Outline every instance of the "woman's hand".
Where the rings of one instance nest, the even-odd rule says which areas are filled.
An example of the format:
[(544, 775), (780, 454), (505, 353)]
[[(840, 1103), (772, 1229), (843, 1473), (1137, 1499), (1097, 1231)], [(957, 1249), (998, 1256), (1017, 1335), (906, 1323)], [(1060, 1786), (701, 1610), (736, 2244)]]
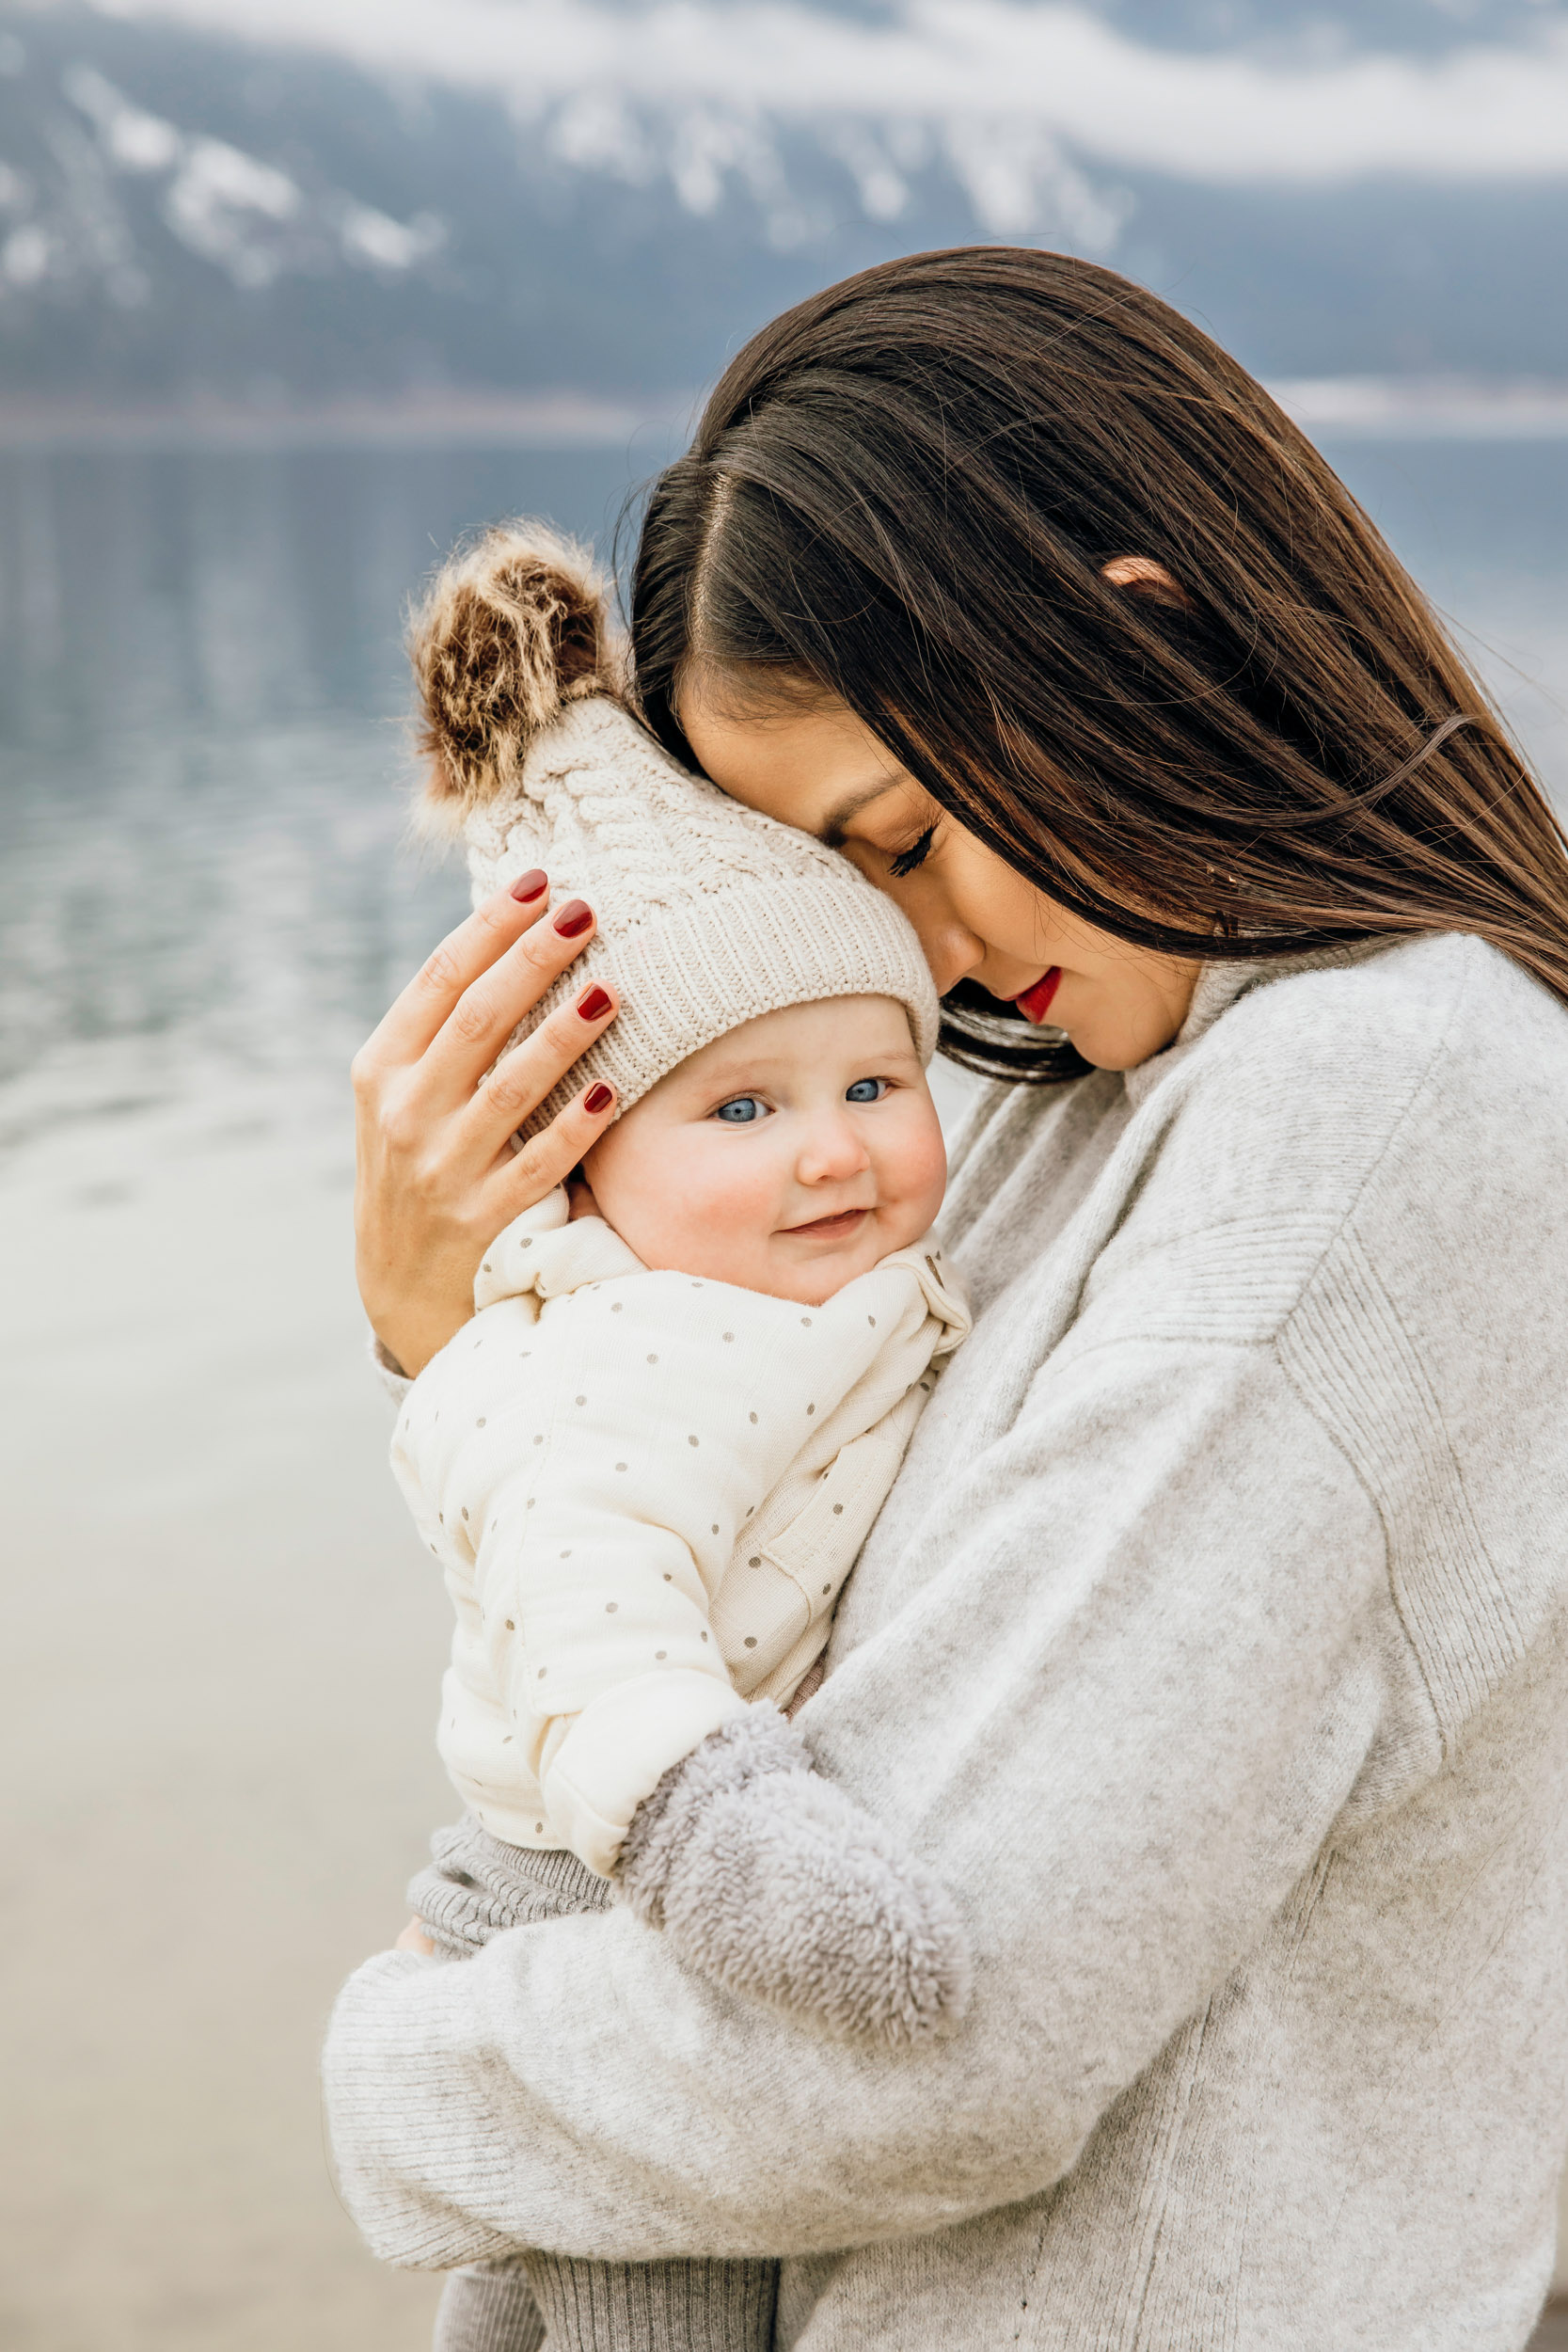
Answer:
[(473, 1279), (485, 1248), (508, 1223), (562, 1182), (608, 1124), (616, 1099), (609, 1086), (595, 1084), (515, 1154), (508, 1146), (515, 1130), (616, 1015), (611, 992), (591, 986), (497, 1064), (507, 1037), (594, 936), (594, 914), (576, 898), (548, 914), (548, 879), (536, 869), (487, 901), (444, 940), (391, 1008), (352, 1065), (356, 1108), (356, 1268), (366, 1312), (386, 1351), (413, 1377), (471, 1315)]
[(423, 1922), (418, 1916), (411, 1918), (397, 1937), (393, 1948), (400, 1951), (410, 1951), (424, 1956), (434, 1956), (435, 1945), (426, 1931)]

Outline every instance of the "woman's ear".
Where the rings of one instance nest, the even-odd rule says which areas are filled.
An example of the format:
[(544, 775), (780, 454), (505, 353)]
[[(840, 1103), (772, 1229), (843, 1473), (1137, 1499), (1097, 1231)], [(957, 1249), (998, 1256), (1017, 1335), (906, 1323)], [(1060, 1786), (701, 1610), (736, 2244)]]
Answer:
[(1164, 566), (1152, 558), (1129, 554), (1112, 558), (1101, 567), (1102, 577), (1112, 585), (1128, 590), (1164, 609), (1188, 612), (1193, 610), (1193, 599)]

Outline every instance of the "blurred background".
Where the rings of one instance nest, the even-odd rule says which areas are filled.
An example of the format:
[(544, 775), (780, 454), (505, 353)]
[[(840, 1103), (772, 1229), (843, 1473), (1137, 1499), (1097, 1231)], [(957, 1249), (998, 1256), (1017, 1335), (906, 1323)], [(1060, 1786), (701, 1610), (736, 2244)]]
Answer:
[(626, 500), (679, 445), (702, 389), (752, 328), (807, 290), (894, 252), (987, 239), (1066, 246), (1135, 276), (1208, 326), (1307, 424), (1461, 635), (1553, 789), (1568, 788), (1568, 8), (1556, 0), (98, 0), (97, 6), (0, 3), (0, 1506), (8, 1846), (0, 2340), (14, 2352), (411, 2352), (427, 2342), (434, 2284), (377, 2270), (337, 2208), (321, 2152), (314, 2049), (337, 1981), (402, 1924), (402, 1886), (449, 1804), (430, 1738), (448, 1615), (392, 1493), (351, 1279), (347, 1057), (467, 895), (406, 846), (401, 610), (459, 532), (507, 512), (540, 512), (607, 548)]

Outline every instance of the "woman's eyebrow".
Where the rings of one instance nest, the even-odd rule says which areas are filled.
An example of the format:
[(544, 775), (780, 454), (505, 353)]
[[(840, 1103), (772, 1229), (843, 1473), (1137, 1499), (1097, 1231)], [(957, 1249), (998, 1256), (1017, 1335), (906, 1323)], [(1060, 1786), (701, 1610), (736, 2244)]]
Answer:
[(827, 848), (837, 850), (843, 846), (846, 828), (850, 820), (865, 807), (889, 792), (898, 788), (898, 779), (884, 779), (845, 797), (829, 813), (816, 835)]

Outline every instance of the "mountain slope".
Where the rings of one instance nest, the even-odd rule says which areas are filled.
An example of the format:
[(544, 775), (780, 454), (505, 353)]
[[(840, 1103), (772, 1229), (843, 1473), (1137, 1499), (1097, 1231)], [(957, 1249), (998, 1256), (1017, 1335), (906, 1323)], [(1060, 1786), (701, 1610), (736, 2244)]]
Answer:
[[(1568, 171), (1370, 172), (1230, 183), (1198, 161), (1158, 171), (1094, 151), (996, 96), (989, 115), (956, 96), (951, 110), (805, 103), (649, 81), (646, 8), (579, 13), (584, 41), (611, 32), (604, 56), (540, 50), (537, 84), (440, 70), (381, 72), (351, 56), (225, 30), (227, 22), (283, 23), (217, 0), (203, 24), (169, 23), (171, 9), (118, 0), (116, 8), (0, 7), (0, 404), (178, 402), (198, 394), (263, 405), (457, 388), (643, 393), (698, 384), (749, 328), (805, 290), (892, 252), (994, 236), (1058, 245), (1111, 261), (1195, 311), (1263, 372), (1291, 375), (1418, 370), (1568, 375), (1568, 305), (1561, 301)], [(1106, 0), (1100, 19), (1130, 42), (1162, 40), (1169, 60), (1261, 61), (1279, 90), (1375, 38), (1440, 71), (1456, 40), (1455, 21), (1426, 0), (1373, 0), (1337, 31), (1293, 7), (1236, 4), (1220, 20), (1199, 0)], [(1555, 38), (1561, 16), (1505, 0), (1462, 29), (1471, 41)], [(832, 19), (871, 44), (921, 16), (866, 0)]]

